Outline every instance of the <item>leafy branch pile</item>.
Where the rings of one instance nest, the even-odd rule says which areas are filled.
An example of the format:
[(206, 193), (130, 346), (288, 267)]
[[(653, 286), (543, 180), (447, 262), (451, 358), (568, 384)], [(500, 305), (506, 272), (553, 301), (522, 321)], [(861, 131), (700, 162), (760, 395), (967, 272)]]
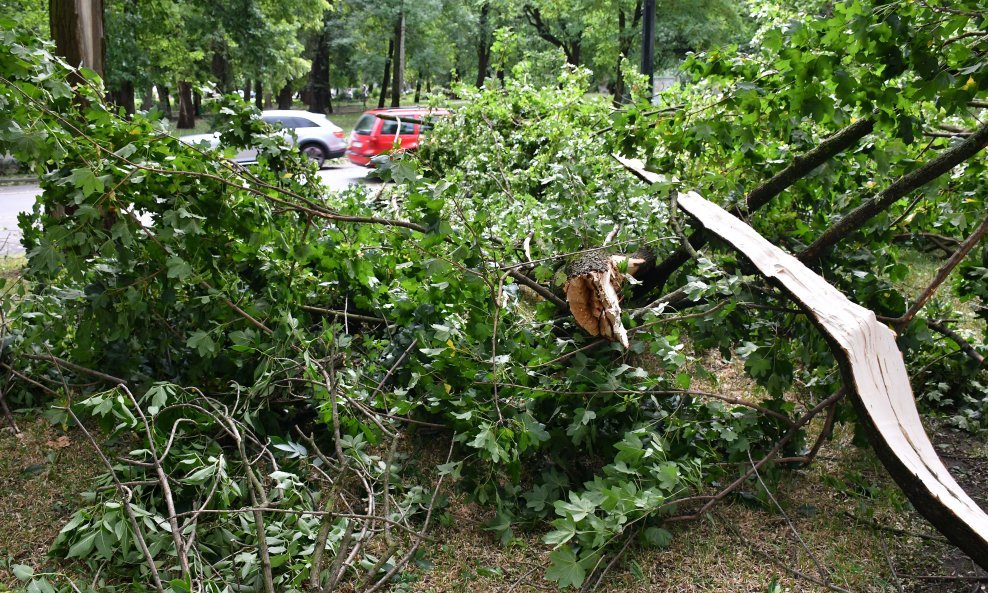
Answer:
[[(896, 327), (918, 393), (971, 426), (980, 424), (986, 402), (984, 317), (976, 333), (956, 326), (948, 301), (934, 295), (947, 278), (984, 313), (987, 252), (952, 259), (923, 295), (902, 294), (895, 287), (909, 270), (899, 261), (901, 239), (919, 243), (933, 234), (973, 247), (984, 233), (986, 128), (974, 117), (988, 90), (986, 14), (972, 1), (925, 5), (844, 3), (828, 17), (759, 32), (760, 47), (691, 58), (684, 69), (692, 84), (665, 94), (657, 107), (640, 100), (619, 110), (586, 95), (587, 73), (567, 68), (551, 88), (532, 86), (532, 65), (522, 62), (502, 86), (460, 90), (468, 102), (437, 127), (419, 155), (397, 158), (390, 169), (394, 185), (326, 195), (313, 168), (232, 97), (218, 112), (224, 146), (259, 146), (259, 165), (246, 170), (181, 144), (144, 115), (124, 120), (103, 104), (101, 82), (84, 70), (76, 75), (30, 37), (6, 26), (0, 34), (0, 147), (33, 164), (45, 190), (33, 214), (21, 220), (29, 259), (22, 283), (1, 287), (0, 364), (8, 402), (46, 406), (53, 421), (102, 427), (91, 439), (107, 460), (107, 473), (57, 539), (54, 553), (82, 562), (102, 590), (331, 590), (342, 582), (370, 591), (407, 579), (442, 503), (442, 477), (497, 511), (488, 527), (505, 543), (520, 529), (551, 525), (544, 541), (554, 549), (546, 576), (564, 586), (598, 585), (629, 544), (668, 545), (667, 523), (693, 518), (747, 486), (762, 467), (811, 462), (835, 421), (853, 418), (829, 347), (798, 310), (738, 261), (675, 215), (675, 190), (694, 189), (749, 218), (759, 231), (801, 256), (845, 292)], [(647, 263), (622, 296), (631, 349), (587, 336), (573, 323), (560, 296), (567, 257), (598, 248), (647, 254)], [(762, 391), (743, 398), (697, 387), (717, 384), (700, 354), (713, 349), (740, 358)], [(667, 180), (647, 187), (623, 172), (612, 153), (642, 157)], [(423, 447), (436, 453), (437, 470), (415, 462), (406, 452)], [(32, 575), (37, 591), (70, 586), (56, 575)], [(806, 444), (803, 429), (823, 415), (820, 441)]]

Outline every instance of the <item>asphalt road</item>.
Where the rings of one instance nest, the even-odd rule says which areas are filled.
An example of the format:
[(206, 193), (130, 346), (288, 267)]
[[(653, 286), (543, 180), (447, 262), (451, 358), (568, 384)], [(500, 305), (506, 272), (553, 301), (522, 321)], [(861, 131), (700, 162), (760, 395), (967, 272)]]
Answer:
[[(0, 256), (23, 254), (23, 248), (20, 243), (21, 234), (17, 225), (17, 215), (21, 212), (30, 212), (34, 206), (35, 200), (42, 190), (36, 185), (9, 185), (0, 187)], [(324, 167), (319, 173), (324, 183), (330, 190), (339, 191), (350, 185), (363, 182), (368, 169), (347, 163), (345, 164), (331, 164)]]

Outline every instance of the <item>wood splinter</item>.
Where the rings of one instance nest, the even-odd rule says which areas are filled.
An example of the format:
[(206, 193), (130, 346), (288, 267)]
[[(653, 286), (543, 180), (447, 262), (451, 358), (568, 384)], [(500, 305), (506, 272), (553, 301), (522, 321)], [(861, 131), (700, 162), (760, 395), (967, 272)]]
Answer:
[(626, 275), (634, 276), (646, 260), (645, 254), (639, 253), (630, 256), (621, 254), (610, 255), (598, 250), (581, 255), (570, 263), (566, 270), (567, 280), (564, 289), (570, 310), (578, 324), (592, 336), (601, 336), (611, 341), (619, 342), (625, 349), (629, 348), (628, 336), (621, 319), (620, 294)]

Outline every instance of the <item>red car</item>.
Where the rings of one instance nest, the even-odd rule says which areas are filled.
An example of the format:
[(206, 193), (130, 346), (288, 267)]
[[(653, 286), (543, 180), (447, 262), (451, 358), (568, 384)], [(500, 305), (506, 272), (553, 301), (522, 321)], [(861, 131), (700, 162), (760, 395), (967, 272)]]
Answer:
[(395, 146), (396, 140), (399, 144), (398, 150), (413, 150), (419, 146), (421, 129), (430, 127), (422, 124), (431, 118), (445, 116), (450, 113), (446, 110), (422, 108), (370, 109), (358, 120), (351, 135), (346, 155), (351, 162), (365, 166), (373, 166), (371, 159), (376, 156), (391, 151)]

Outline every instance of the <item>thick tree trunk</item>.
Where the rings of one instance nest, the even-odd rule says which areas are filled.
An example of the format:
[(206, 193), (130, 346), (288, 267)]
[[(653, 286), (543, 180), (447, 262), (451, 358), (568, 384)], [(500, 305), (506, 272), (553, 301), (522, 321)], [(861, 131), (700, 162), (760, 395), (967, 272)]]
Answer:
[(193, 95), (191, 83), (184, 81), (178, 82), (179, 100), (179, 111), (177, 125), (177, 129), (192, 129), (195, 125), (195, 113)]
[(387, 56), (385, 63), (384, 71), (378, 104), (378, 109), (383, 109), (385, 105), (390, 77), (391, 65), (394, 49), (394, 39), (390, 39)]
[(162, 110), (165, 116), (169, 119), (173, 117), (169, 90), (168, 88), (158, 83), (157, 88), (160, 102), (162, 106)]
[(420, 100), (420, 95), (422, 86), (422, 82), (421, 77), (417, 77), (416, 81), (415, 92), (413, 103), (417, 105)]
[(313, 55), (306, 94), (306, 101), (309, 111), (324, 114), (332, 111), (331, 94), (329, 76), (329, 45), (328, 34), (324, 28), (317, 40)]
[(294, 97), (294, 93), (291, 81), (288, 81), (279, 93), (277, 101), (278, 103), (278, 109), (282, 109), (284, 110), (291, 109)]
[(74, 67), (81, 65), (94, 71), (101, 76), (105, 75), (104, 61), (105, 53), (105, 43), (103, 25), (103, 0), (49, 0), (49, 21), (51, 34), (56, 46), (56, 52)]
[(479, 36), (477, 49), (478, 67), (477, 77), (475, 86), (482, 87), (487, 75), (489, 64), (491, 45), (489, 26), (489, 17), (490, 7), (488, 2), (484, 2), (481, 8), (481, 12), (479, 22)]
[(250, 79), (247, 79), (243, 88), (243, 100), (248, 103), (251, 99), (251, 94), (252, 88)]
[(255, 105), (259, 110), (263, 108), (263, 85), (261, 79), (256, 79), (254, 83)]
[(152, 88), (150, 85), (145, 87), (142, 93), (141, 108), (142, 111), (149, 111), (153, 106), (153, 97)]
[(402, 10), (399, 14), (395, 24), (395, 30), (394, 35), (395, 39), (393, 65), (392, 94), (391, 107), (394, 108), (400, 107), (401, 99), (401, 95), (404, 84), (405, 48), (405, 14)]
[(226, 54), (227, 49), (225, 44), (221, 43), (217, 43), (214, 47), (214, 51), (211, 62), (211, 71), (213, 78), (217, 85), (217, 89), (221, 95), (230, 92), (231, 86), (229, 76), (229, 66)]
[(113, 100), (116, 105), (124, 108), (128, 117), (132, 117), (135, 112), (135, 90), (132, 82), (128, 80), (121, 83), (119, 87), (113, 93)]

